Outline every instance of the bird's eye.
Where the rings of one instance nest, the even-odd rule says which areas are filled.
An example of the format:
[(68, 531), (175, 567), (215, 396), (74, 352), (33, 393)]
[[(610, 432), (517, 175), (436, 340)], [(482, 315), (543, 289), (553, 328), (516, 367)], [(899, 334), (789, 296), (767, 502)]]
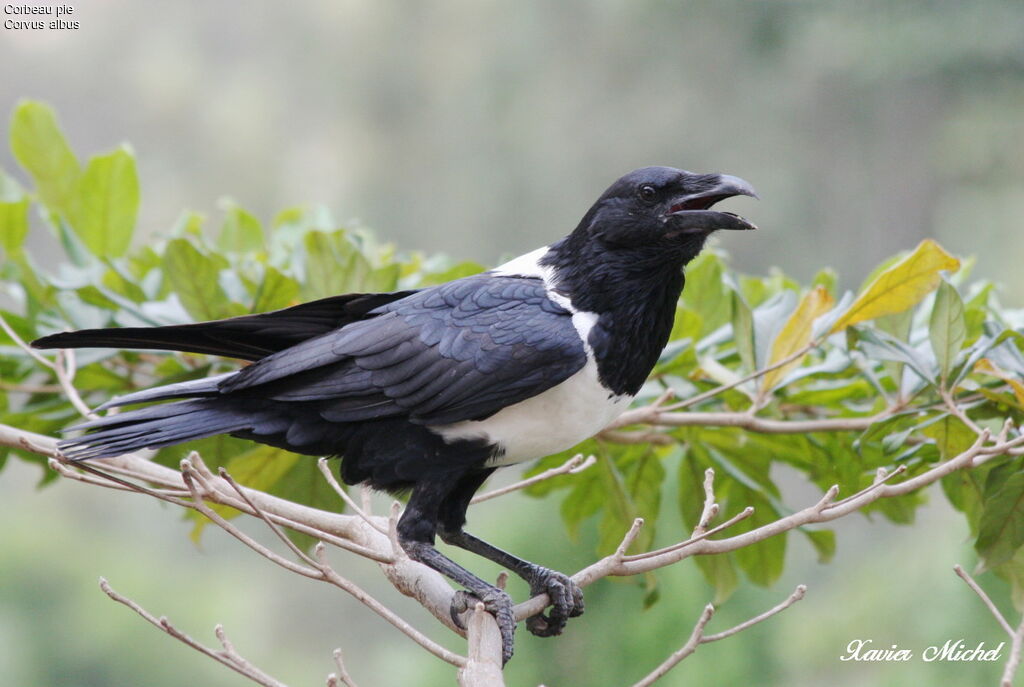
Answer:
[(650, 201), (654, 200), (657, 194), (656, 189), (651, 184), (645, 184), (640, 186), (638, 191), (641, 198), (646, 201)]

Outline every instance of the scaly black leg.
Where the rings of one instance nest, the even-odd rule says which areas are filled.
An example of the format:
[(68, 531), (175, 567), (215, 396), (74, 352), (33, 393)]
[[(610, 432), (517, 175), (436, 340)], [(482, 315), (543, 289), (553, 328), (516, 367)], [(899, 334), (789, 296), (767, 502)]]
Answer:
[[(464, 587), (484, 604), (485, 609), (494, 614), (501, 633), (503, 646), (503, 663), (508, 661), (513, 653), (515, 623), (512, 600), (504, 591), (474, 575), (436, 550), (433, 545), (438, 521), (438, 506), (450, 490), (450, 484), (421, 483), (414, 490), (407, 506), (397, 525), (398, 542), (410, 557), (434, 569)], [(451, 609), (453, 621), (461, 625), (457, 615), (467, 608), (465, 594), (457, 594)]]
[(583, 592), (568, 576), (519, 558), (492, 545), (464, 531), (465, 513), (472, 496), (494, 469), (478, 471), (465, 476), (457, 483), (455, 488), (441, 503), (439, 515), (439, 534), (445, 542), (469, 551), (495, 562), (515, 573), (529, 584), (531, 595), (546, 593), (551, 600), (552, 606), (548, 615), (538, 614), (527, 619), (527, 627), (532, 634), (539, 636), (551, 636), (561, 634), (569, 617), (576, 617), (584, 612)]

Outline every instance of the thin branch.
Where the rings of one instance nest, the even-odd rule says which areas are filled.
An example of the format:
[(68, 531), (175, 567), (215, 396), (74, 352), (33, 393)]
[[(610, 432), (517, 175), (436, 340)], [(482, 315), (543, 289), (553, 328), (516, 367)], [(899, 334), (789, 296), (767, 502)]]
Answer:
[(77, 371), (74, 350), (58, 350), (56, 356), (53, 368), (59, 384), (75, 409), (84, 417), (88, 419), (96, 419), (100, 417), (87, 406), (73, 383), (74, 377)]
[[(814, 504), (791, 514), (742, 533), (714, 540), (709, 536), (721, 530), (730, 523), (724, 523), (702, 535), (660, 550), (629, 556), (618, 557), (610, 555), (577, 572), (572, 578), (581, 588), (607, 576), (628, 576), (644, 573), (673, 564), (694, 555), (710, 555), (731, 552), (805, 525), (828, 522), (857, 511), (880, 499), (908, 494), (932, 483), (958, 470), (973, 468), (998, 455), (1005, 455), (1024, 446), (1024, 435), (1003, 442), (989, 443), (991, 433), (985, 428), (974, 444), (962, 453), (910, 479), (894, 484), (887, 482), (888, 474), (877, 478), (872, 486), (840, 502), (834, 502), (839, 488), (834, 485)], [(543, 611), (548, 601), (546, 594), (540, 594), (515, 606), (516, 618), (526, 618)]]
[(1016, 672), (1020, 665), (1022, 650), (1022, 645), (1024, 645), (1024, 617), (1021, 621), (1012, 637), (1011, 648), (1004, 670), (1001, 680), (1001, 687), (1012, 687), (1013, 680)]
[(753, 507), (748, 506), (741, 511), (724, 522), (710, 529), (704, 531), (686, 540), (681, 541), (664, 548), (626, 557), (622, 560), (637, 561), (660, 556), (680, 550), (711, 537), (711, 536), (731, 527), (739, 522), (752, 516), (755, 510)]
[[(207, 506), (196, 484), (195, 470), (186, 458), (182, 463), (182, 477), (191, 494), (197, 509), (222, 529), (265, 558), (288, 570), (309, 578), (326, 581), (348, 593), (437, 657), (459, 667), (465, 662), (465, 658), (448, 650), (429, 639), (390, 609), (349, 580), (340, 575), (327, 561), (323, 542), (318, 543), (315, 548), (315, 560), (304, 553), (298, 553), (302, 559), (309, 562), (309, 566), (298, 564), (279, 555), (243, 532)], [(247, 498), (247, 504), (257, 510), (255, 514), (269, 524), (269, 519)], [(272, 527), (277, 535), (288, 542), (287, 537), (277, 529)], [(289, 542), (290, 547), (294, 552), (298, 548)]]
[(337, 648), (332, 653), (335, 664), (338, 670), (337, 674), (331, 674), (328, 678), (327, 684), (330, 686), (340, 684), (346, 687), (358, 687), (348, 672), (343, 662), (341, 649)]
[(906, 472), (906, 465), (900, 465), (894, 471), (890, 473), (883, 467), (879, 467), (876, 473), (876, 476), (871, 485), (852, 495), (836, 502), (832, 505), (839, 505), (858, 498), (876, 489), (896, 476)]
[(659, 411), (649, 414), (646, 407), (627, 411), (609, 425), (609, 429), (636, 424), (647, 424), (655, 426), (676, 427), (698, 426), (703, 427), (735, 427), (766, 434), (799, 434), (821, 432), (861, 431), (897, 412), (894, 408), (889, 408), (875, 415), (864, 417), (806, 419), (800, 420), (781, 420), (761, 417), (744, 412), (675, 412)]
[(687, 641), (681, 648), (672, 654), (661, 664), (641, 680), (635, 683), (632, 687), (648, 687), (667, 673), (680, 662), (695, 652), (701, 641), (704, 629), (715, 612), (715, 607), (709, 604), (704, 608)]
[(511, 492), (522, 489), (554, 477), (565, 474), (576, 474), (592, 466), (596, 461), (596, 457), (592, 455), (584, 458), (582, 454), (576, 454), (560, 466), (546, 470), (534, 476), (491, 491), (476, 495), (469, 503), (474, 504), (504, 495)]
[(944, 388), (940, 388), (939, 393), (948, 411), (956, 417), (965, 425), (978, 435), (982, 430), (974, 421), (970, 419), (960, 406), (958, 406), (950, 391)]
[(645, 523), (644, 518), (636, 517), (630, 528), (626, 533), (612, 556), (619, 560), (623, 560), (626, 556), (626, 552), (636, 539), (639, 534), (640, 530)]
[(709, 467), (705, 471), (705, 478), (703, 483), (703, 487), (705, 495), (701, 514), (697, 524), (692, 532), (692, 536), (698, 536), (706, 532), (710, 523), (718, 514), (720, 509), (719, 505), (716, 501), (713, 487), (715, 474), (714, 469)]
[(805, 597), (806, 586), (801, 583), (787, 599), (768, 610), (727, 630), (711, 635), (704, 635), (704, 631), (716, 610), (710, 603), (705, 607), (686, 643), (678, 650), (672, 654), (661, 664), (641, 680), (634, 684), (633, 687), (648, 687), (665, 675), (680, 662), (694, 653), (700, 645), (724, 639), (743, 631), (785, 610)]
[(700, 643), (708, 643), (721, 640), (738, 633), (771, 617), (783, 611), (804, 598), (806, 591), (806, 586), (802, 584), (796, 587), (794, 591), (787, 599), (761, 614), (739, 624), (725, 631), (703, 637)]
[(731, 389), (758, 378), (774, 370), (785, 366), (801, 358), (819, 345), (819, 341), (812, 341), (811, 343), (776, 362), (769, 365), (735, 381), (665, 407), (664, 410), (678, 410), (693, 406)]
[(223, 648), (219, 651), (206, 647), (174, 627), (166, 617), (157, 618), (143, 608), (137, 603), (113, 590), (105, 578), (101, 577), (99, 583), (102, 590), (112, 599), (130, 608), (154, 626), (190, 647), (228, 667), (256, 683), (268, 687), (286, 687), (283, 683), (263, 672), (239, 654), (227, 638), (221, 625), (215, 626), (215, 632)]
[(25, 342), (10, 326), (1, 314), (0, 317), (0, 327), (12, 340), (21, 349), (32, 358), (45, 367), (51, 370), (55, 369), (54, 363), (42, 355)]
[(979, 597), (983, 602), (999, 624), (1012, 640), (1016, 633), (991, 599), (986, 593), (968, 573), (958, 564), (953, 566), (954, 571)]
[(221, 467), (218, 472), (220, 477), (226, 480), (238, 494), (254, 512), (258, 518), (262, 520), (285, 545), (301, 560), (312, 566), (316, 567), (316, 562), (301, 549), (260, 509), (254, 504), (234, 480), (225, 468)]
[(371, 518), (369, 514), (358, 505), (354, 501), (339, 483), (329, 468), (327, 457), (320, 457), (317, 462), (318, 468), (328, 483), (332, 488), (342, 499), (348, 507), (368, 524), (383, 534), (387, 531)]
[(457, 667), (462, 667), (466, 662), (466, 658), (447, 649), (438, 644), (419, 631), (393, 611), (378, 601), (356, 585), (339, 574), (328, 562), (326, 556), (326, 548), (322, 543), (318, 543), (313, 550), (324, 580), (342, 589), (347, 592), (402, 632), (433, 655)]

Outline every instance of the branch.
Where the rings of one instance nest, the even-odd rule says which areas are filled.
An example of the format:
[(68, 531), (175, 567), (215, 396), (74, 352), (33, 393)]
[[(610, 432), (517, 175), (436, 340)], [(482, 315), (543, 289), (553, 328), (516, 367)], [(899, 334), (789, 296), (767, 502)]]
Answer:
[(666, 674), (683, 660), (694, 653), (699, 645), (716, 641), (732, 636), (781, 612), (805, 597), (806, 585), (798, 585), (794, 591), (787, 599), (768, 610), (725, 631), (712, 635), (704, 635), (704, 631), (715, 611), (714, 605), (708, 604), (704, 609), (688, 639), (682, 647), (671, 655), (661, 664), (641, 680), (634, 684), (633, 687), (648, 687)]
[(731, 383), (723, 385), (666, 407), (665, 410), (678, 410), (698, 404), (719, 394), (765, 375), (769, 372), (787, 365), (801, 358), (819, 345), (820, 341), (812, 341), (811, 343), (774, 363), (756, 371)]
[(328, 675), (327, 682), (327, 687), (338, 687), (339, 684), (345, 687), (358, 687), (355, 682), (349, 674), (342, 660), (342, 653), (339, 647), (332, 652), (334, 661), (338, 669), (338, 673), (332, 673)]
[(1015, 631), (1010, 625), (991, 599), (970, 575), (958, 564), (953, 567), (954, 571), (981, 599), (988, 609), (1012, 640), (1015, 635)]
[(469, 503), (474, 504), (504, 495), (511, 492), (525, 488), (554, 477), (565, 474), (576, 474), (592, 466), (596, 461), (596, 457), (592, 455), (584, 458), (582, 454), (577, 454), (561, 465), (547, 470), (532, 477), (497, 489), (474, 496)]
[(0, 327), (12, 340), (19, 347), (28, 355), (42, 365), (54, 372), (61, 389), (78, 412), (88, 419), (96, 419), (97, 417), (84, 402), (79, 393), (72, 383), (76, 370), (74, 352), (70, 350), (58, 350), (55, 361), (51, 361), (42, 355), (23, 340), (10, 326), (0, 314)]
[[(903, 482), (892, 484), (887, 481), (903, 472), (898, 469), (890, 473), (879, 471), (872, 486), (836, 503), (838, 487), (834, 485), (814, 504), (794, 513), (746, 532), (729, 537), (710, 538), (741, 519), (747, 511), (742, 511), (727, 522), (666, 548), (630, 556), (611, 554), (576, 573), (572, 578), (581, 588), (607, 576), (627, 576), (641, 574), (676, 563), (691, 556), (727, 553), (805, 525), (828, 522), (857, 511), (880, 499), (908, 494), (932, 483), (958, 470), (976, 467), (996, 456), (1019, 451), (1024, 444), (1024, 436), (1007, 439), (1008, 431), (1001, 434), (994, 443), (990, 443), (990, 432), (984, 428), (975, 443), (961, 454)], [(515, 606), (516, 617), (522, 619), (542, 612), (548, 602), (547, 594), (541, 594)], [(706, 494), (710, 487), (706, 474), (705, 483), (705, 503), (715, 500)]]
[[(693, 412), (685, 413), (657, 410), (652, 413), (647, 406), (626, 411), (603, 431), (602, 436), (608, 439), (608, 432), (617, 428), (637, 424), (647, 424), (655, 426), (676, 427), (698, 426), (705, 427), (736, 427), (765, 434), (800, 434), (818, 432), (863, 431), (876, 422), (883, 420), (898, 411), (898, 407), (891, 407), (877, 414), (865, 417), (807, 419), (803, 420), (780, 420), (760, 417), (746, 412)], [(610, 441), (617, 435), (612, 433)]]
[(113, 590), (105, 578), (100, 577), (99, 587), (112, 599), (130, 608), (154, 626), (190, 647), (228, 667), (256, 683), (265, 687), (286, 687), (284, 684), (263, 672), (239, 654), (227, 637), (221, 625), (215, 626), (215, 633), (222, 646), (222, 650), (214, 650), (199, 643), (173, 626), (166, 617), (157, 618), (133, 601)]

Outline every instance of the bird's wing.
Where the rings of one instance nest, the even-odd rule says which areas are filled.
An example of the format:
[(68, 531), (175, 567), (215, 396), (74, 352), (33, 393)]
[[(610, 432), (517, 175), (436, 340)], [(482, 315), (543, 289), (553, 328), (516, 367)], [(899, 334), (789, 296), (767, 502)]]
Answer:
[(221, 393), (245, 392), (282, 401), (313, 402), (320, 415), (329, 421), (346, 422), (401, 416), (420, 424), (442, 424), (488, 417), (499, 410), (551, 388), (579, 371), (587, 361), (584, 345), (572, 321), (572, 314), (549, 298), (541, 279), (485, 276), (466, 278), (419, 292), (376, 309), (373, 318), (357, 322), (258, 361), (221, 382)]
[(367, 317), (371, 311), (383, 305), (410, 295), (412, 291), (375, 294), (349, 294), (321, 299), (276, 311), (202, 323), (156, 327), (95, 329), (60, 333), (44, 337), (32, 342), (33, 347), (46, 349), (54, 348), (107, 347), (171, 350), (218, 355), (248, 360), (256, 360)]

